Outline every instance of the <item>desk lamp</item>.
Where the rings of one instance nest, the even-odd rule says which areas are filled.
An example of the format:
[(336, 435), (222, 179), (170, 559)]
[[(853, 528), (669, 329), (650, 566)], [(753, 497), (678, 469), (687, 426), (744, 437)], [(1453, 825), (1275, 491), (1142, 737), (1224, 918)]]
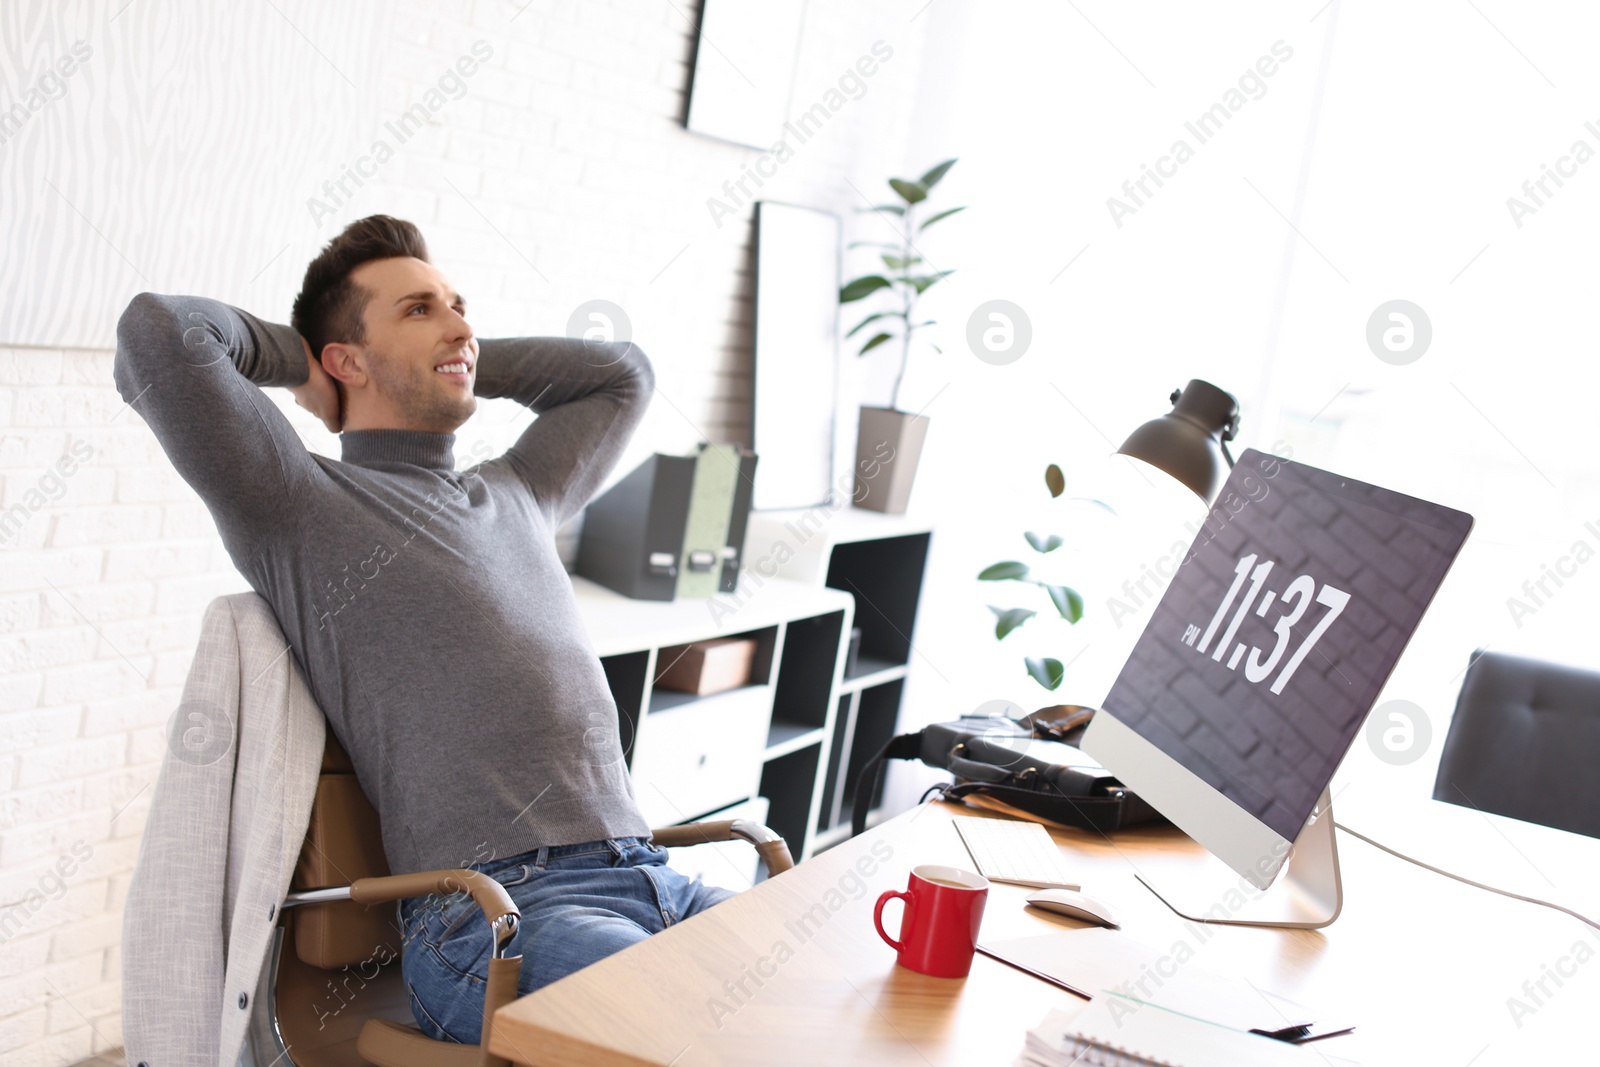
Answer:
[(1196, 494), (1208, 505), (1212, 502), (1234, 462), (1226, 446), (1237, 434), (1240, 416), (1238, 402), (1234, 396), (1206, 381), (1194, 379), (1184, 388), (1171, 393), (1172, 411), (1140, 426), (1124, 442), (1117, 452), (1143, 461), (1170, 475)]

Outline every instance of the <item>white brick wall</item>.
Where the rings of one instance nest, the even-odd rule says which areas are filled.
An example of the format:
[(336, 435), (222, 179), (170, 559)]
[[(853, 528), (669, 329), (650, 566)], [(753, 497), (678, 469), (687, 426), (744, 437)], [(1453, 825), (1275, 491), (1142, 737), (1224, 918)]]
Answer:
[[(439, 265), (471, 301), (482, 334), (563, 333), (573, 307), (596, 297), (622, 304), (658, 372), (658, 398), (620, 471), (650, 451), (689, 448), (699, 439), (748, 441), (751, 301), (749, 204), (717, 227), (705, 203), (760, 153), (687, 133), (680, 124), (691, 56), (694, 4), (648, 0), (461, 0), (451, 3), (413, 1), (394, 16), (377, 94), (384, 120), (394, 121), (477, 39), (491, 42), (494, 57), (332, 217), (315, 227), (298, 204), (290, 248), (262, 283), (274, 291), (249, 309), (282, 322), (305, 260), (346, 221), (381, 210), (422, 225)], [(214, 596), (246, 588), (217, 540), (209, 515), (111, 385), (113, 337), (94, 350), (54, 348), (48, 336), (0, 352), (0, 513), (22, 506), (0, 546), (0, 975), (0, 1060), (21, 1067), (65, 1065), (120, 1043), (118, 925), (169, 717), (177, 703), (204, 607)], [(861, 200), (849, 182), (876, 195), (885, 177), (932, 161), (903, 159), (918, 77), (919, 2), (810, 0), (793, 96), (802, 111), (880, 38), (894, 47), (894, 59), (760, 191), (760, 196), (838, 211), (852, 237)], [(507, 445), (527, 422), (515, 406), (493, 401), (463, 430), (457, 452)], [(281, 395), (277, 398), (313, 449), (337, 455), (337, 443)], [(303, 182), (307, 196), (365, 150), (359, 145)], [(47, 473), (75, 445), (89, 457), (59, 481)]]

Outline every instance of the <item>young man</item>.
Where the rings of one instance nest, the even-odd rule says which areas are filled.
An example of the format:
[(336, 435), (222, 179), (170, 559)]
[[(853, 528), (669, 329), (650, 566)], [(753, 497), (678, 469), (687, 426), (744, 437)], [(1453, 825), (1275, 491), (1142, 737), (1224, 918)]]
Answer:
[[(421, 234), (410, 223), (375, 215), (351, 225), (310, 264), (289, 326), (272, 324), (212, 300), (140, 294), (119, 321), (115, 379), (120, 393), (149, 424), (177, 469), (207, 503), (236, 567), (272, 607), (308, 684), (380, 815), (386, 856), (394, 873), (471, 866), (503, 881), (523, 912), (515, 952), (523, 952), (522, 993), (570, 973), (731, 895), (667, 869), (634, 802), (608, 683), (583, 626), (552, 535), (594, 495), (641, 420), (653, 390), (652, 366), (635, 346), (546, 338), (478, 340), (467, 323), (465, 303), (431, 263)], [(478, 1042), (491, 932), (463, 894), (403, 901), (403, 969), (417, 1022), (430, 1037)], [(456, 472), (452, 432), (474, 412), (477, 397), (512, 397), (539, 416), (505, 455)], [(342, 460), (312, 455), (258, 386), (283, 386), (341, 437)]]

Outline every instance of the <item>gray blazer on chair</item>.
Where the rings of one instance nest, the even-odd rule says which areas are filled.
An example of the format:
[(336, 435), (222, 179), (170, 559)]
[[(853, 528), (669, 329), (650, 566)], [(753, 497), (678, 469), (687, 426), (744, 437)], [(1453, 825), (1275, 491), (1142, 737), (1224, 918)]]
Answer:
[(207, 608), (198, 645), (169, 737), (126, 902), (122, 949), (123, 1034), (129, 1067), (233, 1067), (239, 1056), (279, 907), (286, 895), (307, 828), (325, 740), (325, 722), (265, 601), (255, 593), (219, 597)]

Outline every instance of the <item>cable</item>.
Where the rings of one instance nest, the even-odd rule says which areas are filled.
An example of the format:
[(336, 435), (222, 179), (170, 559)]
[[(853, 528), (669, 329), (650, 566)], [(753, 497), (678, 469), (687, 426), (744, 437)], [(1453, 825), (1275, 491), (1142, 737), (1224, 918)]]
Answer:
[(1391, 855), (1435, 873), (1464, 883), (1477, 888), (1522, 901), (1550, 908), (1566, 914), (1599, 931), (1600, 924), (1562, 905), (1526, 896), (1483, 884), (1433, 866), (1401, 853), (1335, 821), (1336, 828)]

